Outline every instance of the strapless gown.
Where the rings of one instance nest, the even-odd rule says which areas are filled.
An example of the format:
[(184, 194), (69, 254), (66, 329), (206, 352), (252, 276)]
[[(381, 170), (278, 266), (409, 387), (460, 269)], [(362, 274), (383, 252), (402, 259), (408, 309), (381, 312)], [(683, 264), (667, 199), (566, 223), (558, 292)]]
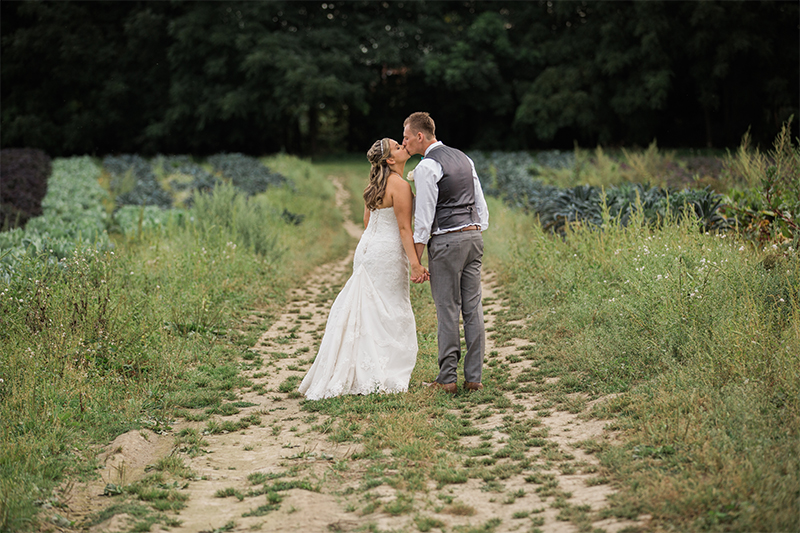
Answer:
[(414, 315), (410, 304), (409, 265), (401, 240), (396, 218), (392, 207), (371, 211), (369, 221), (355, 252), (352, 275), (335, 300), (330, 311), (321, 345), (312, 366), (299, 386), (299, 390), (307, 399), (314, 400), (348, 394), (367, 394), (375, 392), (407, 392), (411, 373), (415, 365), (418, 348)]

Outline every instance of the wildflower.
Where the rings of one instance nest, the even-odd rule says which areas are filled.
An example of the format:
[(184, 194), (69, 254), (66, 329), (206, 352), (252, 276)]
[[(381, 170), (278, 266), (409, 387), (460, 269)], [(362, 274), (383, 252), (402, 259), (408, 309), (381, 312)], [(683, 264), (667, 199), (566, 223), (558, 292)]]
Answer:
[(744, 246), (740, 246), (739, 249), (740, 252), (745, 250), (745, 247)]

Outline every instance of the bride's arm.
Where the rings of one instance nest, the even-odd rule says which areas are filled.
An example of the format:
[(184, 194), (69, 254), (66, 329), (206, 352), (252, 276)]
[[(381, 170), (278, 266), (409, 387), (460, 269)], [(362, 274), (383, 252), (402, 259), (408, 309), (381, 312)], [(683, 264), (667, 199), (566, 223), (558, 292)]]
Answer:
[(416, 279), (424, 276), (425, 270), (419, 260), (413, 240), (412, 221), (412, 206), (413, 198), (410, 185), (404, 180), (397, 176), (391, 175), (387, 184), (387, 195), (391, 195), (393, 203), (394, 212), (396, 217), (403, 246), (411, 267), (411, 278)]

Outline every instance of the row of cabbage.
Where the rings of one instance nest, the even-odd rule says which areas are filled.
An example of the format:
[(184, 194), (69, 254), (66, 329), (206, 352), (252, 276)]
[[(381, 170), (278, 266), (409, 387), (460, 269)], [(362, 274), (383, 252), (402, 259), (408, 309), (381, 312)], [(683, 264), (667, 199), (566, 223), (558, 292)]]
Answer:
[(566, 157), (556, 158), (554, 167), (551, 156), (543, 165), (542, 158), (530, 153), (505, 153), (495, 152), (490, 154), (476, 153), (470, 154), (483, 181), (487, 194), (503, 198), (511, 205), (535, 213), (544, 228), (563, 234), (568, 224), (586, 224), (601, 226), (604, 221), (604, 215), (617, 220), (626, 226), (636, 214), (641, 214), (647, 224), (661, 223), (671, 217), (677, 220), (687, 208), (694, 212), (708, 231), (729, 228), (730, 221), (718, 210), (723, 197), (707, 188), (697, 189), (650, 186), (646, 184), (628, 182), (606, 187), (582, 185), (567, 188), (549, 184), (537, 177), (543, 168), (560, 168), (569, 169), (575, 162)]
[(747, 134), (737, 152), (716, 156), (692, 154), (678, 158), (674, 152), (659, 150), (654, 142), (647, 150), (631, 152), (624, 149), (613, 155), (608, 155), (599, 147), (593, 152), (577, 149), (573, 152), (512, 153), (500, 152), (470, 154), (487, 193), (502, 198), (512, 205), (536, 214), (544, 227), (562, 234), (569, 225), (582, 224), (601, 226), (608, 216), (626, 226), (634, 217), (641, 216), (645, 224), (658, 225), (667, 221), (681, 223), (684, 214), (694, 215), (707, 231), (722, 231), (734, 228), (748, 239), (760, 245), (783, 244), (796, 249), (800, 233), (800, 140), (791, 138), (790, 118), (776, 136), (773, 146), (765, 150), (751, 146)]
[(103, 160), (103, 166), (111, 176), (110, 187), (118, 205), (149, 205), (167, 208), (179, 206), (189, 207), (196, 192), (207, 192), (225, 180), (247, 195), (252, 195), (265, 191), (268, 187), (282, 185), (288, 182), (284, 176), (271, 170), (255, 158), (241, 154), (220, 154), (209, 157), (203, 166), (187, 155), (167, 156), (160, 155), (150, 160), (135, 155), (106, 156)]
[(42, 202), (42, 215), (29, 220), (24, 228), (17, 228), (0, 233), (0, 278), (7, 280), (14, 273), (14, 266), (26, 256), (32, 254), (54, 263), (70, 255), (76, 247), (91, 247), (101, 250), (109, 249), (111, 245), (107, 231), (110, 218), (103, 204), (109, 193), (98, 184), (102, 169), (90, 158), (86, 156), (54, 160), (46, 194)]
[[(258, 159), (240, 154), (220, 154), (210, 157), (203, 166), (188, 156), (158, 156), (150, 160), (134, 155), (106, 156), (100, 165), (88, 156), (53, 160), (51, 175), (47, 181), (47, 192), (42, 202), (42, 215), (29, 220), (25, 226), (0, 233), (0, 279), (8, 280), (15, 270), (15, 266), (27, 256), (36, 256), (41, 260), (56, 264), (70, 256), (76, 248), (91, 248), (101, 252), (114, 248), (108, 232), (129, 236), (175, 224), (182, 224), (190, 218), (190, 210), (197, 192), (208, 192), (221, 183), (230, 183), (241, 193), (249, 196), (262, 192), (271, 186), (287, 184), (286, 178), (263, 165)], [(298, 223), (298, 215), (289, 214), (291, 223)], [(101, 186), (101, 182), (108, 183), (108, 189)]]

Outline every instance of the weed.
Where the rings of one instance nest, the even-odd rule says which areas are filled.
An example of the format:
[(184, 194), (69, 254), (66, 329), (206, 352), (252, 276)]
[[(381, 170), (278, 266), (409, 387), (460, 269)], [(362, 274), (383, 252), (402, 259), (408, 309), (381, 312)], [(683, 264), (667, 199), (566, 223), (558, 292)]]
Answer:
[(445, 526), (444, 522), (438, 519), (419, 515), (414, 517), (414, 522), (416, 525), (418, 530), (423, 533), (431, 531), (434, 528), (436, 528), (444, 530)]
[(450, 514), (456, 516), (473, 516), (476, 512), (475, 508), (458, 501), (457, 501), (450, 505), (447, 506), (441, 511), (446, 514)]
[(396, 498), (390, 502), (383, 504), (383, 510), (392, 516), (396, 516), (410, 512), (413, 507), (413, 498), (407, 494), (399, 494)]

